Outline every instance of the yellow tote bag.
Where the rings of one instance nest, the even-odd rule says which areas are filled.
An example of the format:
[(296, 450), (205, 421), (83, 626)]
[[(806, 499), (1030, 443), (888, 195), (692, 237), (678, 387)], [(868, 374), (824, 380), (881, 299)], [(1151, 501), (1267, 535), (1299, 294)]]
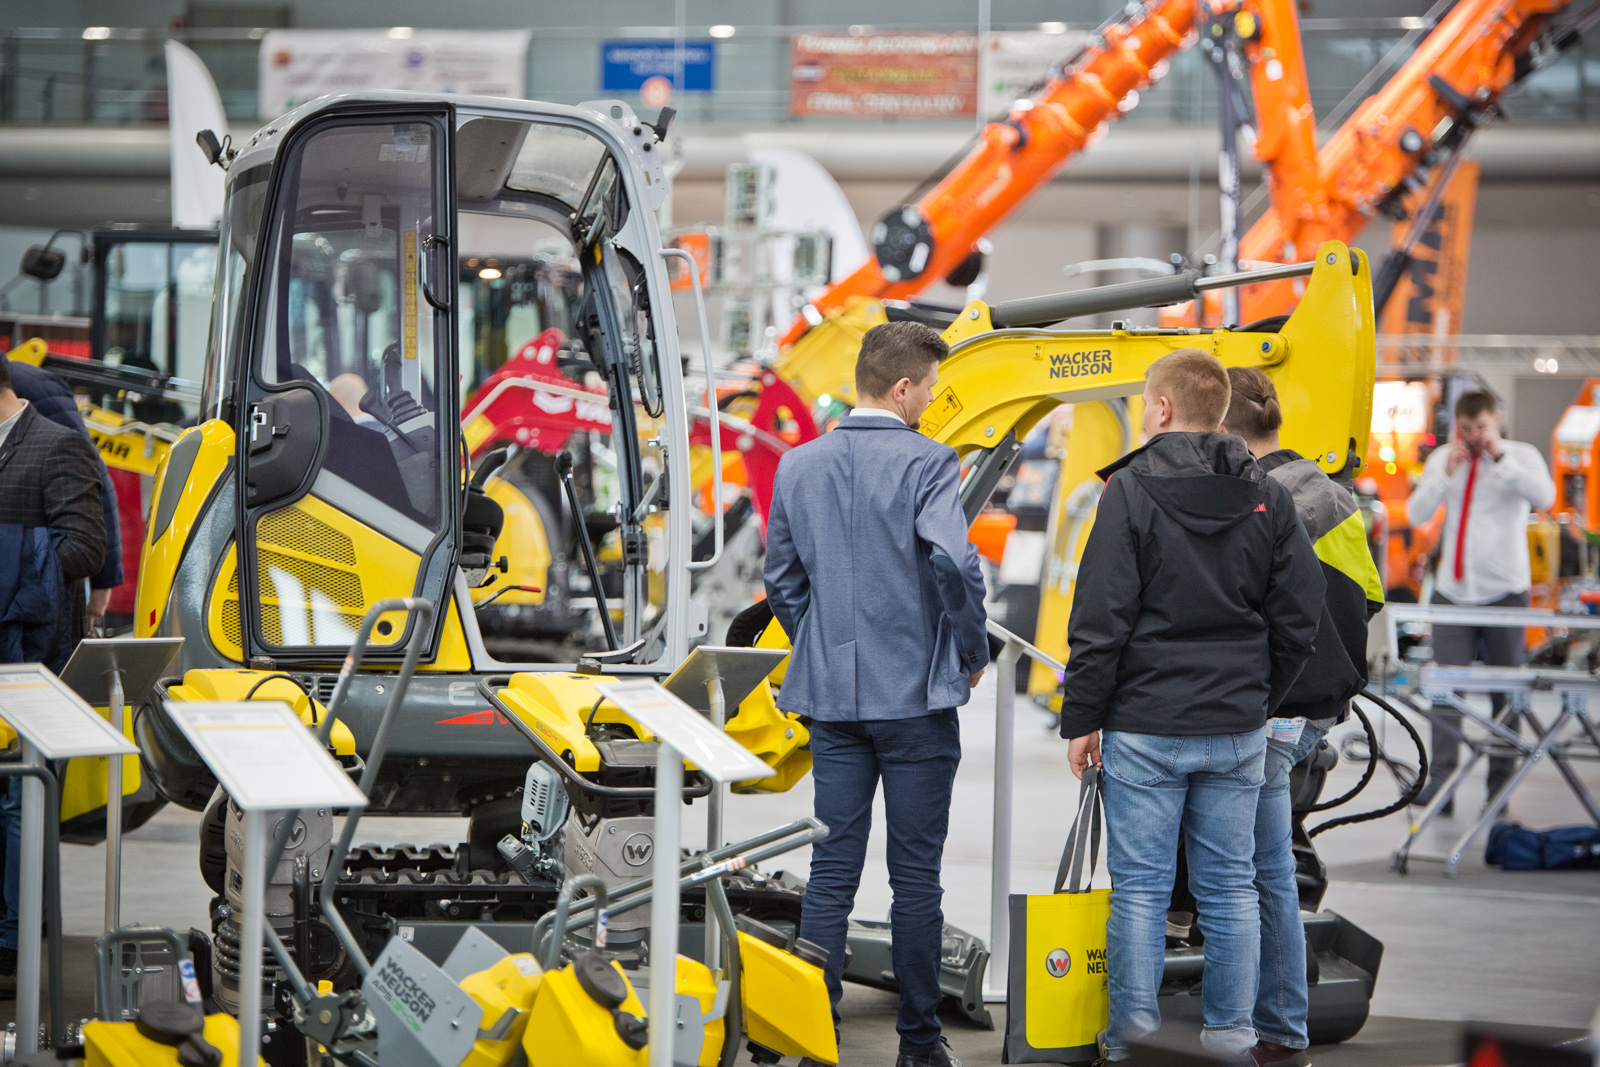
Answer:
[(1098, 1058), (1097, 1035), (1107, 1027), (1109, 1002), (1106, 963), (1106, 928), (1110, 913), (1110, 891), (1090, 889), (1102, 830), (1098, 773), (1092, 765), (1082, 775), (1079, 809), (1069, 835), (1052, 894), (1010, 896), (1010, 959), (1007, 992), (1007, 1021), (1002, 1062), (1009, 1064), (1037, 1063), (1088, 1064)]

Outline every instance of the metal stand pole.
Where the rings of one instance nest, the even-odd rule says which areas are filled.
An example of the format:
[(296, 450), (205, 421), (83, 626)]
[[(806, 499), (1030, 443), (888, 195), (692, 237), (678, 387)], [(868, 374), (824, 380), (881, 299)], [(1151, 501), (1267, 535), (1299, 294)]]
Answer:
[[(29, 776), (22, 783), (20, 886), (18, 917), (17, 973), (20, 985), (16, 1005), (17, 1049), (24, 1054), (38, 1052), (40, 1015), (39, 1000), (43, 915), (43, 884), (46, 805), (43, 782)], [(44, 762), (38, 748), (23, 740), (23, 762), (42, 767)], [(60, 938), (61, 930), (51, 930), (52, 938)]]
[[(722, 847), (724, 831), (723, 827), (725, 788), (722, 783), (713, 781), (708, 801), (707, 851)], [(711, 722), (720, 732), (724, 729), (726, 718), (726, 703), (720, 674), (707, 681), (708, 704)], [(717, 918), (709, 906), (706, 910), (704, 941), (706, 966), (714, 972), (720, 965), (720, 947)]]
[[(122, 845), (123, 805), (123, 756), (107, 756), (106, 849), (104, 927), (108, 933), (120, 927), (120, 862)], [(126, 714), (122, 674), (119, 669), (108, 672), (111, 678), (108, 711), (111, 723), (118, 732), (125, 735), (127, 731)]]
[(1021, 645), (1008, 641), (997, 658), (995, 665), (996, 705), (991, 881), (990, 959), (983, 991), (985, 1001), (1004, 1001), (1006, 994), (1009, 957), (1009, 905), (1012, 848), (1015, 685), (1017, 667), (1022, 651)]
[(240, 920), (240, 956), (239, 1064), (253, 1064), (257, 1062), (262, 1016), (262, 988), (264, 903), (266, 878), (266, 855), (265, 812), (248, 811), (243, 815), (245, 824), (243, 905)]
[(653, 895), (649, 950), (648, 1067), (673, 1067), (676, 1029), (676, 959), (678, 952), (680, 893), (678, 878), (683, 762), (680, 752), (665, 741), (659, 743), (656, 771), (655, 834), (653, 864)]

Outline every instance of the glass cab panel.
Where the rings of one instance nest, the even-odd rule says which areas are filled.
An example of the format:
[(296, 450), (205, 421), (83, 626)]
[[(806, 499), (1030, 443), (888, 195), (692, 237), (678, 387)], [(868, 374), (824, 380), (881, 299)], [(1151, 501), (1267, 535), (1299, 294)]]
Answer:
[[(456, 475), (456, 391), (447, 387), (452, 335), (444, 293), (453, 288), (444, 165), (447, 126), (437, 117), (352, 117), (327, 120), (293, 139), (281, 171), (269, 264), (263, 268), (244, 447), (247, 611), (260, 647), (271, 651), (349, 646), (367, 606), (381, 598), (419, 594), (439, 601), (448, 587), (455, 505), (447, 486)], [(376, 648), (404, 643), (399, 615), (380, 621), (371, 640)]]

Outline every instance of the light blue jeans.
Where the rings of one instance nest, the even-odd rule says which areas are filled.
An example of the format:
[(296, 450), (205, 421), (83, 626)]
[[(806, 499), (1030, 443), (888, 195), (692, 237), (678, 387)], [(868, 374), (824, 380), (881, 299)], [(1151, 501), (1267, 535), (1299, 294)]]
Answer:
[(1308, 722), (1294, 744), (1268, 738), (1263, 785), (1260, 792), (1255, 825), (1255, 884), (1260, 900), (1261, 957), (1260, 979), (1253, 1020), (1262, 1040), (1301, 1050), (1309, 1046), (1307, 1027), (1308, 999), (1306, 948), (1292, 848), (1291, 769), (1315, 749), (1327, 731)]
[(1238, 1058), (1257, 1042), (1251, 1015), (1257, 993), (1261, 938), (1253, 857), (1258, 800), (1264, 774), (1266, 732), (1211, 736), (1163, 736), (1106, 731), (1103, 735), (1104, 801), (1113, 892), (1108, 932), (1109, 1025), (1106, 1038), (1108, 1060), (1126, 1060), (1130, 1043), (1159, 1029), (1158, 995), (1164, 964), (1166, 917), (1174, 880), (1180, 824), (1204, 937), (1205, 977), (1202, 985), (1203, 1045), (1212, 1054)]

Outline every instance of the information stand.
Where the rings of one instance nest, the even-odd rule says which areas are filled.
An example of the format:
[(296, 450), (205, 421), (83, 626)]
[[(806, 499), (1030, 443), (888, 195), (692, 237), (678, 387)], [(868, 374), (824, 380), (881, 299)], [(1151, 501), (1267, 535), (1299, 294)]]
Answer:
[[(105, 698), (110, 722), (120, 734), (128, 734), (128, 707), (141, 705), (181, 650), (183, 638), (133, 638), (87, 639), (80, 642), (61, 672), (61, 681), (92, 706)], [(106, 848), (104, 927), (107, 932), (120, 928), (120, 871), (123, 817), (123, 759), (107, 759)]]
[[(45, 760), (137, 754), (137, 748), (64, 684), (49, 669), (39, 664), (0, 665), (0, 714), (22, 738), (24, 762), (40, 767)], [(32, 1053), (38, 1049), (41, 936), (43, 921), (44, 826), (46, 817), (59, 820), (61, 813), (45, 811), (44, 783), (28, 777), (23, 784), (17, 964), (18, 984), (16, 1014), (18, 1052)], [(62, 931), (52, 930), (52, 938), (59, 938)]]
[(262, 1016), (261, 987), (264, 935), (264, 901), (266, 882), (267, 819), (270, 812), (319, 807), (363, 808), (368, 800), (306, 724), (282, 701), (218, 702), (166, 702), (166, 710), (245, 816), (243, 908), (240, 918), (240, 1063), (257, 1063)]
[(673, 1067), (676, 1011), (676, 960), (678, 949), (681, 793), (685, 758), (718, 784), (773, 776), (776, 772), (689, 705), (654, 681), (618, 681), (597, 684), (595, 690), (618, 706), (659, 740), (655, 784), (655, 843), (652, 874), (653, 888), (649, 958), (650, 976), (648, 1015), (649, 1067)]
[[(725, 729), (728, 706), (738, 708), (788, 654), (788, 650), (701, 645), (695, 648), (677, 670), (662, 684), (665, 689), (694, 709), (705, 712), (718, 731)], [(723, 830), (725, 787), (716, 782), (708, 798), (706, 849), (718, 849), (725, 843)], [(705, 964), (715, 970), (720, 964), (720, 942), (717, 936), (716, 918), (708, 908), (705, 935)]]

